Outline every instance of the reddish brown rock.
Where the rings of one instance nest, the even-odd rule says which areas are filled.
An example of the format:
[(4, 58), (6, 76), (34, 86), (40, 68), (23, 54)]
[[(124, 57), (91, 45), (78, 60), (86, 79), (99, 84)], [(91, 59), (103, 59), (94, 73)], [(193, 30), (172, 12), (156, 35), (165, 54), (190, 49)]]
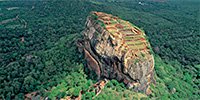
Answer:
[(97, 62), (94, 58), (94, 57), (91, 56), (89, 52), (85, 49), (84, 50), (85, 54), (85, 58), (87, 62), (87, 64), (90, 70), (96, 71), (95, 72), (98, 76), (99, 78), (100, 76), (100, 68)]

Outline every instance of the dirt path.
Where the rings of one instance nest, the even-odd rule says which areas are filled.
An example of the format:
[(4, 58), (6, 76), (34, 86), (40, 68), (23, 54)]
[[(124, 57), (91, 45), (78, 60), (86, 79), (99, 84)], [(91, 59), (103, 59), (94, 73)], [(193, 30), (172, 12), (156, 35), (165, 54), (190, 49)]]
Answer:
[(0, 22), (0, 25), (4, 24), (17, 20), (19, 18), (18, 14), (15, 18), (7, 19)]

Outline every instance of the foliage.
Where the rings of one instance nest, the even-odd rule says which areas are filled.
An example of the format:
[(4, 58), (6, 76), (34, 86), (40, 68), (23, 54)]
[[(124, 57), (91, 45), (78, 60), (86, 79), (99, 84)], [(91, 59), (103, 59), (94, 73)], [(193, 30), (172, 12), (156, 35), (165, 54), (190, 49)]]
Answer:
[(155, 58), (155, 62), (156, 78), (157, 82), (155, 86), (153, 84), (152, 87), (153, 93), (151, 94), (151, 98), (162, 99), (186, 99), (184, 98), (193, 99), (197, 99), (199, 98), (198, 93), (198, 88), (193, 86), (195, 86), (195, 85), (192, 81), (193, 77), (195, 80), (197, 77), (195, 78), (190, 75), (192, 74), (186, 73), (185, 73), (184, 69), (180, 67), (182, 65), (177, 61), (169, 62), (169, 64), (164, 63), (161, 59), (160, 57), (156, 56)]
[[(132, 98), (161, 99), (199, 99), (199, 87), (200, 81), (198, 77), (200, 77), (200, 42), (199, 26), (200, 22), (198, 14), (199, 4), (198, 0), (183, 1), (179, 0), (169, 0), (165, 2), (156, 2), (152, 0), (140, 0), (146, 4), (144, 5), (139, 5), (137, 0), (109, 0), (65, 0), (37, 1), (0, 1), (0, 74), (0, 99), (17, 99), (15, 100), (24, 99), (25, 94), (36, 91), (43, 97), (47, 96), (52, 99), (65, 97), (66, 96), (77, 96), (81, 90), (85, 92), (83, 96), (84, 99), (91, 99), (94, 93), (86, 92), (90, 86), (97, 81), (94, 76), (87, 73), (87, 68), (83, 72), (84, 61), (76, 46), (76, 40), (82, 37), (81, 32), (84, 28), (84, 25), (86, 18), (91, 11), (101, 11), (115, 15), (133, 23), (143, 29), (148, 37), (156, 56), (155, 59), (156, 62), (155, 69), (157, 84), (155, 86), (151, 86), (153, 93), (148, 97), (143, 94), (133, 92), (130, 90), (126, 89), (124, 85), (112, 79), (96, 99), (113, 99), (124, 98), (128, 99)], [(19, 7), (18, 9), (8, 10), (11, 7)]]

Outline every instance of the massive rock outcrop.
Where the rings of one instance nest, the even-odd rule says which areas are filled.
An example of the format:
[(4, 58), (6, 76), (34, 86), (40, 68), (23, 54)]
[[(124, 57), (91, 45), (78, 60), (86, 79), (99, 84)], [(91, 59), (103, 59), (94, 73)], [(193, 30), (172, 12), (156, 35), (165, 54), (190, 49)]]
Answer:
[(149, 87), (150, 83), (154, 82), (153, 74), (154, 70), (154, 60), (153, 56), (151, 52), (150, 45), (145, 36), (144, 32), (135, 26), (130, 23), (112, 15), (100, 12), (91, 12), (87, 19), (85, 31), (84, 29), (83, 34), (83, 39), (78, 41), (78, 45), (80, 50), (84, 53), (87, 62), (87, 66), (91, 71), (95, 71), (99, 79), (102, 78), (115, 79), (126, 84), (129, 88), (133, 87), (135, 91), (143, 91), (147, 94), (151, 93)]

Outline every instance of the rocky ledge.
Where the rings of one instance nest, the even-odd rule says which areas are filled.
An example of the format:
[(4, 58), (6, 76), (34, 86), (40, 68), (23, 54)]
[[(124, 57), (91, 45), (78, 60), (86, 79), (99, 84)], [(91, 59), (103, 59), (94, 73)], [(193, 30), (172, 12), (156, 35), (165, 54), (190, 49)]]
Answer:
[(87, 19), (86, 23), (86, 27), (83, 32), (83, 39), (78, 41), (79, 50), (84, 53), (85, 58), (87, 62), (87, 66), (90, 70), (95, 72), (99, 79), (104, 78), (111, 79), (115, 79), (126, 84), (128, 88), (132, 88), (136, 91), (142, 91), (149, 95), (151, 92), (149, 86), (152, 82), (155, 83), (153, 76), (154, 70), (154, 58), (152, 54), (151, 48), (149, 43), (144, 32), (140, 29), (134, 25), (117, 17), (101, 12), (91, 12)]

